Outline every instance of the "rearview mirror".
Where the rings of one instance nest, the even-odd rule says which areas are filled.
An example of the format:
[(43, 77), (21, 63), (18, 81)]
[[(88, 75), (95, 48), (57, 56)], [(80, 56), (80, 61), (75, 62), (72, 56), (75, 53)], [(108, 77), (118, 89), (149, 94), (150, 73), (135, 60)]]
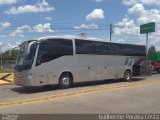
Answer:
[(17, 46), (13, 47), (13, 48), (9, 50), (9, 57), (12, 57), (12, 51), (17, 48), (19, 48), (19, 46)]

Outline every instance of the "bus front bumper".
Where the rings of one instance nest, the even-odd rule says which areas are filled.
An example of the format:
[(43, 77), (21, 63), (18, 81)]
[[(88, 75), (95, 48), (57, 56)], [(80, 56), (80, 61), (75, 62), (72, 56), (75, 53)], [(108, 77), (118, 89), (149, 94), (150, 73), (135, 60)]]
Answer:
[(31, 76), (27, 76), (19, 75), (15, 74), (14, 77), (14, 83), (15, 85), (24, 86), (29, 86), (27, 87), (32, 86), (34, 86), (33, 80), (34, 81), (32, 77)]

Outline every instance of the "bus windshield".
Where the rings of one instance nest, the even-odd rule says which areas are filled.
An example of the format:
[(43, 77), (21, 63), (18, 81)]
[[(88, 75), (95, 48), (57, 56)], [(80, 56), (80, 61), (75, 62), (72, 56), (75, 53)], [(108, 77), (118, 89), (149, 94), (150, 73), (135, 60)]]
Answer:
[(20, 49), (19, 54), (17, 58), (17, 62), (15, 68), (19, 69), (24, 70), (30, 69), (33, 63), (34, 58), (37, 46), (37, 44), (35, 43), (32, 44), (30, 48), (30, 52), (28, 54), (28, 46), (29, 42), (27, 42), (23, 43), (21, 46), (20, 44)]

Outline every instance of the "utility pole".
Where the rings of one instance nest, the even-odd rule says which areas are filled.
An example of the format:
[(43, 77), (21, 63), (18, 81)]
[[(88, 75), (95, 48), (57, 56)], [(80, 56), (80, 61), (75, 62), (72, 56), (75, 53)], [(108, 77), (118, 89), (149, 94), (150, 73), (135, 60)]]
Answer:
[(148, 54), (148, 33), (146, 33), (146, 57)]
[(110, 42), (112, 42), (112, 38), (113, 30), (113, 26), (114, 25), (110, 24)]

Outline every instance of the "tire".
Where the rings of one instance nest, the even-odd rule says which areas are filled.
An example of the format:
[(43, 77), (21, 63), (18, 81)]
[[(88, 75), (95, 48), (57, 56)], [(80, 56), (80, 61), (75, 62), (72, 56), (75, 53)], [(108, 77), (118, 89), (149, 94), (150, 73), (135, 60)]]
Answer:
[(157, 73), (160, 73), (160, 68), (158, 68), (157, 71)]
[(62, 89), (66, 89), (71, 87), (72, 85), (72, 78), (68, 73), (64, 73), (60, 76), (59, 81), (59, 87)]
[(124, 81), (129, 82), (133, 81), (132, 80), (132, 76), (130, 71), (128, 70), (127, 69), (124, 73), (124, 79), (123, 77)]
[(54, 86), (52, 85), (45, 85), (44, 87), (48, 89), (52, 88)]

